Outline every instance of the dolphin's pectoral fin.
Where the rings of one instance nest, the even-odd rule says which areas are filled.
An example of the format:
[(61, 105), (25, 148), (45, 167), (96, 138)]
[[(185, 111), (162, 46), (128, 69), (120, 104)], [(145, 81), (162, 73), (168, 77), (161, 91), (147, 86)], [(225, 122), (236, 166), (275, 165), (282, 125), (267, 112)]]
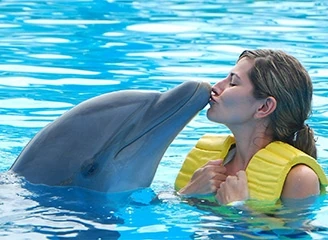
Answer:
[(99, 164), (93, 159), (89, 159), (84, 162), (81, 167), (81, 174), (82, 176), (87, 178), (92, 176), (98, 172), (99, 170)]

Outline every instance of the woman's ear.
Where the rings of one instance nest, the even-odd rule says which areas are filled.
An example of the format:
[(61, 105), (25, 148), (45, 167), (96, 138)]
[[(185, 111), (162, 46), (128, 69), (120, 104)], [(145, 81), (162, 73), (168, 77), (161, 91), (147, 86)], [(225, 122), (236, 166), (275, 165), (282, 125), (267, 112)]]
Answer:
[(262, 118), (266, 117), (272, 113), (276, 108), (277, 103), (275, 98), (271, 96), (264, 99), (263, 99), (262, 103), (258, 109), (257, 110), (255, 114), (255, 118)]

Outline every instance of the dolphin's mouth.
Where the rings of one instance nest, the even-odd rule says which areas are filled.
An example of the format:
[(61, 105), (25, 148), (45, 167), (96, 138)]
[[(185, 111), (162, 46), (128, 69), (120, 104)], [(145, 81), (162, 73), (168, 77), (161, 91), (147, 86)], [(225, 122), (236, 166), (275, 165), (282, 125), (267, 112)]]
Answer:
[[(174, 111), (170, 112), (170, 114), (166, 115), (166, 117), (159, 120), (149, 128), (146, 129), (146, 130), (123, 146), (118, 151), (115, 155), (115, 158), (126, 148), (137, 141), (156, 128), (161, 124), (162, 124), (175, 115), (179, 113), (178, 112), (183, 110), (186, 105), (191, 102), (193, 98), (198, 95), (199, 96), (202, 94), (206, 94), (205, 90), (199, 89), (204, 86), (201, 85), (207, 83), (196, 82), (198, 83), (191, 95), (182, 102), (177, 103), (179, 104), (174, 105), (175, 109)], [(189, 115), (179, 128), (178, 132), (180, 132), (183, 127), (202, 109), (207, 105), (210, 97), (210, 87), (208, 83), (207, 89), (208, 87), (207, 95), (202, 99), (200, 99), (200, 102), (196, 102), (198, 106), (198, 107), (192, 111), (191, 110)], [(174, 89), (170, 90), (168, 91), (174, 91)], [(198, 92), (203, 92), (198, 94), (197, 95)], [(168, 92), (163, 93), (164, 94)]]

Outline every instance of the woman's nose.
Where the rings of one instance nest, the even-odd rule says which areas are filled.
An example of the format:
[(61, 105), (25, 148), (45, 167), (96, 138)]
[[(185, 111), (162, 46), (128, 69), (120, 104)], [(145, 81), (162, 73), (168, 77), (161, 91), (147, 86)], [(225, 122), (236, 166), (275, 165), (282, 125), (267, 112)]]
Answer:
[(220, 80), (222, 81), (219, 81), (215, 84), (212, 86), (212, 93), (215, 95), (219, 95), (223, 92), (226, 87), (226, 83), (225, 80)]

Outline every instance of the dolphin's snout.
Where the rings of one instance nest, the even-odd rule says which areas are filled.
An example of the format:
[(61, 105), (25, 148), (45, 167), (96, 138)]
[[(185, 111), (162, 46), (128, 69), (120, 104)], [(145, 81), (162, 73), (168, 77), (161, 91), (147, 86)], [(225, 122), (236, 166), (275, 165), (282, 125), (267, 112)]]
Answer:
[(212, 86), (207, 82), (200, 82), (200, 88), (203, 88), (203, 91), (206, 93), (210, 96), (212, 91)]
[(211, 95), (212, 88), (210, 84), (207, 82), (198, 82), (198, 87), (194, 94), (194, 97), (199, 99), (196, 101), (200, 103), (200, 107), (203, 108), (209, 103)]

